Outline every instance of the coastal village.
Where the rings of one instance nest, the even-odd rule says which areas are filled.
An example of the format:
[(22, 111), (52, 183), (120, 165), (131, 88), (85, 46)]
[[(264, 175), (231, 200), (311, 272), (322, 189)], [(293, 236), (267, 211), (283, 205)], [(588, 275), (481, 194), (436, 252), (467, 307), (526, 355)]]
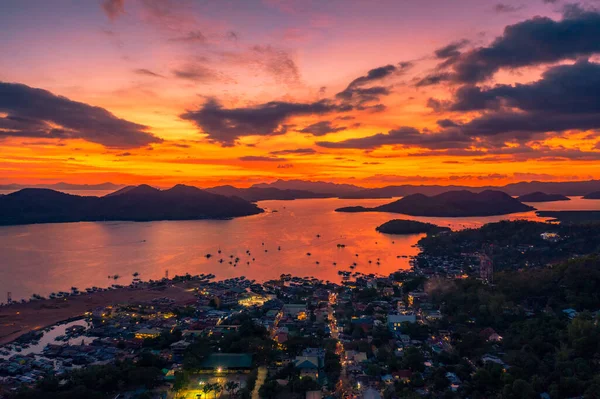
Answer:
[[(459, 252), (458, 256), (436, 255), (424, 247), (425, 251), (411, 260), (412, 268), (385, 276), (340, 270), (341, 283), (283, 274), (277, 279), (261, 283), (242, 277), (216, 281), (213, 275), (181, 276), (149, 282), (136, 281), (128, 288), (143, 291), (165, 292), (171, 287), (184, 284), (191, 297), (184, 301), (158, 295), (147, 301), (121, 303), (92, 309), (79, 318), (29, 333), (0, 348), (0, 398), (33, 398), (40, 388), (58, 391), (63, 387), (77, 384), (79, 389), (101, 389), (106, 398), (325, 398), (488, 397), (485, 390), (509, 378), (514, 379), (515, 392), (502, 397), (535, 397), (532, 385), (525, 385), (527, 396), (517, 396), (521, 380), (509, 373), (522, 367), (517, 360), (512, 365), (503, 344), (502, 317), (529, 323), (537, 317), (552, 317), (567, 326), (580, 320), (580, 309), (543, 305), (529, 297), (519, 303), (509, 300), (496, 304), (497, 310), (466, 296), (470, 287), (476, 287), (479, 297), (495, 289), (493, 263), (485, 252)], [(536, 234), (543, 245), (559, 243), (560, 235)], [(464, 284), (464, 293), (446, 294), (458, 284)], [(566, 397), (557, 392), (544, 392), (543, 398)], [(460, 312), (452, 300), (465, 301)], [(523, 253), (535, 250), (534, 246), (521, 249)], [(443, 238), (449, 232), (441, 232), (436, 237)], [(94, 295), (87, 292), (72, 295)]]

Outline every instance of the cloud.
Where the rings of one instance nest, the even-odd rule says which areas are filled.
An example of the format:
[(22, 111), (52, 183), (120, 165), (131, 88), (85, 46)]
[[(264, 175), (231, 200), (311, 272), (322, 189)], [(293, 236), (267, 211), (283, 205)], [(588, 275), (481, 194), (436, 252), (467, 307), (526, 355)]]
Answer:
[(364, 85), (379, 81), (391, 76), (403, 73), (413, 65), (411, 62), (403, 62), (396, 65), (391, 64), (369, 70), (366, 75), (354, 79), (343, 91), (336, 94), (336, 97), (345, 101), (355, 101), (359, 104), (363, 104), (372, 101), (378, 101), (379, 97), (390, 93), (390, 88), (382, 86), (364, 87)]
[(512, 13), (523, 9), (525, 7), (522, 5), (518, 6), (514, 6), (509, 4), (499, 3), (497, 3), (494, 7), (494, 11), (498, 13)]
[(336, 142), (322, 141), (315, 143), (319, 146), (329, 148), (360, 149), (368, 150), (377, 148), (388, 145), (399, 145), (408, 147), (441, 148), (462, 148), (471, 144), (472, 139), (457, 132), (452, 131), (436, 133), (421, 132), (413, 127), (401, 127), (385, 133), (379, 133), (361, 138), (354, 138)]
[(300, 148), (296, 149), (291, 149), (283, 150), (271, 151), (270, 154), (273, 155), (309, 155), (317, 153), (318, 152), (311, 148)]
[(532, 83), (509, 85), (497, 85), (487, 88), (470, 85), (464, 86), (457, 90), (454, 100), (444, 105), (444, 110), (457, 111), (485, 111), (467, 123), (454, 126), (442, 126), (467, 136), (491, 139), (494, 135), (500, 137), (496, 140), (530, 140), (537, 135), (570, 130), (585, 130), (600, 129), (600, 64), (582, 60), (570, 65), (559, 65), (550, 68), (543, 73), (541, 79)]
[(445, 59), (459, 56), (461, 53), (462, 48), (463, 48), (471, 42), (469, 40), (463, 39), (464, 40), (457, 41), (449, 44), (441, 48), (437, 49), (434, 53), (436, 58), (441, 59)]
[(195, 124), (208, 136), (209, 140), (228, 146), (234, 145), (241, 136), (267, 136), (278, 135), (286, 133), (289, 127), (283, 123), (293, 116), (308, 115), (322, 115), (334, 112), (342, 112), (352, 109), (347, 106), (338, 104), (328, 100), (322, 100), (311, 103), (303, 103), (275, 101), (243, 108), (223, 108), (215, 98), (209, 98), (199, 109), (188, 111), (180, 116), (182, 119), (191, 121)]
[(0, 137), (23, 137), (65, 139), (81, 139), (100, 144), (107, 147), (122, 148), (132, 148), (145, 146), (162, 140), (147, 131), (148, 127), (119, 118), (101, 107), (95, 107), (84, 103), (73, 101), (65, 97), (55, 95), (48, 91), (31, 87), (21, 84), (0, 82), (0, 114), (5, 113), (5, 117), (0, 117)]
[(346, 126), (342, 126), (336, 127), (332, 126), (331, 121), (322, 121), (315, 123), (308, 126), (299, 131), (299, 132), (312, 134), (314, 136), (323, 136), (327, 134), (341, 131), (346, 130)]
[(102, 0), (101, 6), (106, 15), (112, 20), (116, 19), (116, 18), (125, 13), (124, 4), (126, 0)]
[[(547, 17), (537, 16), (527, 20), (505, 27), (503, 34), (495, 39), (490, 45), (473, 49), (462, 53), (451, 60), (438, 66), (438, 71), (419, 81), (417, 85), (437, 84), (442, 81), (449, 80), (460, 83), (476, 83), (488, 79), (501, 69), (512, 69), (556, 62), (564, 60), (573, 60), (578, 58), (592, 55), (600, 52), (600, 17), (600, 12), (592, 10), (584, 10), (576, 6), (572, 6), (565, 9), (562, 19), (557, 21)], [(450, 71), (439, 71), (446, 68), (450, 67)]]
[(243, 156), (239, 158), (241, 161), (256, 162), (278, 162), (285, 161), (285, 159), (283, 158), (278, 157), (260, 156)]
[(258, 56), (259, 63), (262, 64), (263, 68), (274, 77), (276, 81), (289, 84), (298, 84), (301, 80), (299, 70), (295, 62), (292, 58), (286, 51), (270, 46), (263, 46), (257, 45), (252, 47), (252, 51)]
[(201, 31), (195, 30), (197, 31), (191, 31), (186, 34), (183, 36), (174, 37), (169, 39), (169, 41), (174, 42), (190, 43), (205, 44), (207, 41), (206, 37), (203, 35)]
[(187, 64), (172, 70), (173, 75), (178, 78), (195, 82), (209, 83), (216, 82), (232, 82), (231, 80), (218, 72), (212, 69), (202, 65), (198, 64)]
[(136, 69), (133, 71), (135, 74), (153, 77), (160, 78), (164, 78), (164, 76), (147, 69), (141, 68), (140, 69)]

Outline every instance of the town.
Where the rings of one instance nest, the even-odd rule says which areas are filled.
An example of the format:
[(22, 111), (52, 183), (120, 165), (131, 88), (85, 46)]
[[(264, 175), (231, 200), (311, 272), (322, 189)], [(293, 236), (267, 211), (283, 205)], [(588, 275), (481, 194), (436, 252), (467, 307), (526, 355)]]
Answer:
[[(117, 304), (93, 309), (80, 318), (25, 335), (0, 349), (0, 397), (5, 398), (271, 398), (477, 398), (494, 397), (517, 398), (554, 398), (588, 396), (600, 386), (596, 377), (599, 367), (594, 356), (600, 344), (598, 322), (600, 275), (600, 259), (582, 253), (549, 267), (495, 271), (493, 259), (505, 259), (496, 250), (465, 252), (469, 246), (453, 235), (474, 234), (441, 232), (421, 240), (422, 252), (412, 260), (413, 267), (387, 276), (340, 270), (341, 283), (283, 274), (279, 279), (259, 283), (242, 277), (218, 281), (211, 276), (181, 276), (149, 282), (137, 282), (139, 289), (161, 291), (174, 284), (186, 283), (195, 296), (183, 302), (164, 296), (146, 302)], [(524, 254), (537, 251), (536, 246), (566, 244), (576, 233), (563, 237), (544, 228), (566, 233), (554, 225), (505, 222), (484, 229), (500, 231), (528, 228), (533, 234), (520, 250)], [(440, 254), (435, 240), (462, 242), (453, 256)]]

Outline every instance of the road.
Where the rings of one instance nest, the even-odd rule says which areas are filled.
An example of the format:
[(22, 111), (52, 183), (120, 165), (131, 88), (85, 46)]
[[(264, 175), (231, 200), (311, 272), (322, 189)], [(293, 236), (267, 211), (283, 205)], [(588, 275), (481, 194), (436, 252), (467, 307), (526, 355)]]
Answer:
[(259, 392), (259, 390), (262, 386), (265, 381), (267, 374), (267, 369), (264, 365), (258, 368), (258, 370), (256, 383), (252, 394), (252, 399), (260, 399)]

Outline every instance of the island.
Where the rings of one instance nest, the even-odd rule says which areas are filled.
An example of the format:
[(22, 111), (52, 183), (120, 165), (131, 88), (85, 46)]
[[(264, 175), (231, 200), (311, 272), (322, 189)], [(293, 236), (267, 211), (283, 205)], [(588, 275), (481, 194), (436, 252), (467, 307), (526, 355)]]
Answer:
[(518, 200), (522, 202), (531, 202), (529, 203), (538, 202), (544, 202), (565, 201), (569, 201), (570, 199), (569, 197), (559, 194), (548, 194), (543, 192), (534, 192), (517, 197)]
[(486, 190), (479, 193), (475, 193), (465, 190), (447, 192), (433, 196), (418, 194), (409, 195), (393, 202), (372, 208), (368, 208), (357, 206), (338, 208), (336, 212), (382, 212), (399, 213), (414, 216), (443, 217), (468, 217), (501, 215), (531, 211), (536, 209), (525, 204), (501, 191)]
[(550, 218), (554, 221), (558, 221), (562, 224), (591, 224), (600, 222), (600, 211), (596, 210), (572, 210), (570, 211), (540, 211), (536, 212), (537, 216), (541, 217)]
[(419, 233), (436, 234), (442, 232), (448, 232), (452, 230), (449, 228), (436, 225), (435, 224), (403, 219), (393, 219), (377, 227), (376, 230), (381, 233), (398, 235), (409, 234), (421, 234)]
[(129, 186), (103, 197), (72, 195), (50, 189), (28, 188), (0, 197), (0, 225), (16, 225), (20, 224), (92, 221), (145, 221), (168, 220), (225, 219), (236, 217), (254, 215), (264, 211), (258, 206), (243, 199), (210, 193), (195, 187), (179, 184), (167, 190), (160, 190), (147, 185)]
[(588, 194), (584, 196), (583, 195), (583, 199), (600, 199), (600, 191), (596, 191)]

